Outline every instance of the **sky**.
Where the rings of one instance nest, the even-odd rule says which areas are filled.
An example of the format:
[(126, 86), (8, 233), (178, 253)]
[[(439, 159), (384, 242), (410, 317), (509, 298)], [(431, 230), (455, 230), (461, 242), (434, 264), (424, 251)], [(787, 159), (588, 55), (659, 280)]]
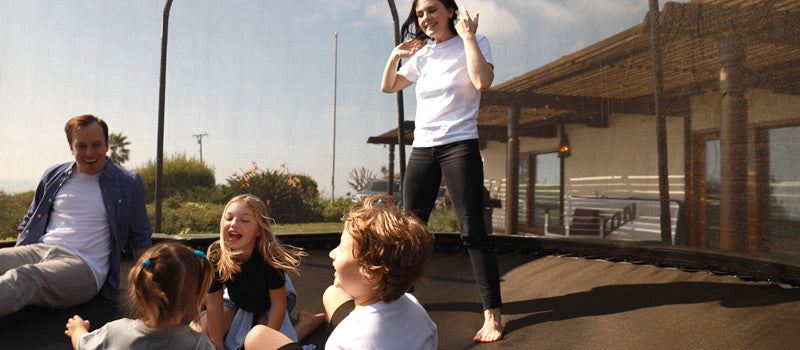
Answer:
[[(388, 147), (366, 143), (366, 139), (397, 127), (396, 96), (380, 92), (380, 78), (394, 44), (391, 13), (387, 0), (297, 0), (293, 1), (239, 0), (174, 0), (169, 17), (163, 154), (200, 157), (199, 134), (208, 134), (202, 138), (203, 161), (215, 169), (217, 183), (224, 183), (231, 174), (257, 165), (260, 169), (285, 170), (314, 177), (325, 197), (333, 191), (336, 198), (355, 191), (347, 184), (349, 172), (362, 166), (377, 174), (388, 162)], [(111, 132), (121, 132), (129, 139), (130, 158), (123, 166), (132, 170), (156, 158), (162, 14), (166, 0), (7, 0), (0, 2), (0, 165), (0, 192), (13, 193), (34, 190), (46, 167), (73, 160), (63, 130), (65, 121), (74, 116), (91, 113), (107, 121)], [(649, 8), (649, 0), (464, 0), (457, 3), (473, 15), (479, 13), (478, 32), (488, 36), (495, 65), (495, 86), (642, 22)], [(406, 120), (414, 120), (415, 103), (413, 85), (404, 92)], [(401, 23), (411, 10), (411, 0), (395, 0)]]

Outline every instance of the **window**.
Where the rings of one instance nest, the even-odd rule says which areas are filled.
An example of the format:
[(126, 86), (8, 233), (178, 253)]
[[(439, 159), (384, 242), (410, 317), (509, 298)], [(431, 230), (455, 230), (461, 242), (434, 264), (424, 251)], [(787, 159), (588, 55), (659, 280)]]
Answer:
[(561, 194), (561, 158), (557, 157), (557, 152), (531, 153), (522, 155), (520, 160), (519, 193), (519, 212), (518, 223), (520, 228), (527, 231), (540, 234), (544, 233), (545, 215), (549, 216), (550, 224), (556, 224), (560, 222)]
[(769, 237), (765, 237), (765, 245), (772, 252), (797, 254), (800, 250), (800, 233), (798, 229), (800, 225), (800, 126), (769, 129), (768, 135), (769, 164), (767, 217), (769, 225)]

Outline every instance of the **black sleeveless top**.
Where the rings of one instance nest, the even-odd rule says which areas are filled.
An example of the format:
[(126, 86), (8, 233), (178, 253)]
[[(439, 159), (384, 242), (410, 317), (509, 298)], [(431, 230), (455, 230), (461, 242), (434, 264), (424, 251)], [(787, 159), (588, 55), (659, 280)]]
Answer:
[(214, 266), (215, 278), (209, 289), (209, 294), (221, 290), (223, 286), (227, 287), (229, 296), (236, 306), (252, 313), (259, 314), (266, 312), (271, 306), (269, 294), (269, 290), (282, 288), (285, 283), (283, 271), (274, 268), (268, 264), (257, 250), (254, 250), (249, 260), (241, 265), (241, 271), (233, 276), (228, 281), (220, 282), (216, 264), (212, 263)]

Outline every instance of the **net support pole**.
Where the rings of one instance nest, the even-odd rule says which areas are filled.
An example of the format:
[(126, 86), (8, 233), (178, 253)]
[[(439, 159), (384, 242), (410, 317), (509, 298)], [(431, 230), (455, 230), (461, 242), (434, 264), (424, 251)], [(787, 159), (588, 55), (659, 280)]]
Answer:
[(165, 94), (166, 80), (167, 48), (169, 17), (171, 7), (173, 0), (167, 0), (164, 9), (163, 14), (161, 40), (160, 74), (159, 93), (157, 140), (156, 170), (155, 189), (155, 232), (161, 233), (161, 207), (163, 188), (162, 189), (163, 165), (163, 147), (164, 125)]
[[(403, 90), (396, 92), (397, 104), (397, 109), (398, 113), (397, 117), (398, 125), (398, 150), (399, 154), (398, 161), (400, 173), (401, 194), (405, 173), (405, 148), (404, 111)], [(387, 0), (391, 11), (393, 21), (394, 39), (395, 46), (400, 44), (401, 41), (399, 29), (399, 21), (395, 3), (394, 0)], [(388, 182), (393, 184), (393, 178), (390, 178)], [(397, 64), (399, 69), (401, 63)], [(389, 172), (393, 174), (393, 169)]]

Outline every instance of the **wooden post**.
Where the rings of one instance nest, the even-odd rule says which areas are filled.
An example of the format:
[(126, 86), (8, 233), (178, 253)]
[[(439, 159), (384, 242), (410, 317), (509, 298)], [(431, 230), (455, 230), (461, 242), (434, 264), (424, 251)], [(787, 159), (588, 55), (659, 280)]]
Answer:
[(691, 231), (690, 226), (686, 224), (690, 222), (690, 213), (692, 212), (694, 203), (691, 199), (693, 186), (692, 181), (692, 143), (691, 139), (692, 127), (692, 119), (691, 112), (684, 114), (683, 123), (684, 172), (684, 196), (682, 212), (679, 212), (679, 217), (678, 222), (683, 224), (677, 226), (676, 233), (676, 244), (690, 246), (691, 244)]
[(669, 209), (670, 200), (669, 195), (668, 166), (668, 156), (666, 130), (666, 122), (662, 104), (663, 92), (663, 77), (659, 31), (658, 28), (659, 6), (657, 0), (650, 0), (650, 13), (651, 45), (654, 73), (654, 92), (656, 123), (657, 123), (656, 131), (658, 167), (658, 171), (660, 202), (660, 220), (661, 242), (673, 244), (671, 230), (671, 215)]
[(507, 181), (506, 190), (506, 216), (505, 229), (507, 235), (516, 235), (518, 232), (518, 199), (519, 195), (518, 191), (519, 179), (519, 128), (520, 106), (509, 106), (508, 108), (507, 157), (507, 164), (506, 177)]
[(724, 250), (745, 250), (748, 230), (747, 171), (747, 102), (744, 96), (745, 88), (743, 82), (743, 65), (746, 56), (744, 44), (739, 38), (731, 35), (720, 39), (720, 58), (722, 65), (720, 72), (720, 91), (721, 95), (720, 116), (720, 161), (721, 165), (720, 204), (720, 248)]

